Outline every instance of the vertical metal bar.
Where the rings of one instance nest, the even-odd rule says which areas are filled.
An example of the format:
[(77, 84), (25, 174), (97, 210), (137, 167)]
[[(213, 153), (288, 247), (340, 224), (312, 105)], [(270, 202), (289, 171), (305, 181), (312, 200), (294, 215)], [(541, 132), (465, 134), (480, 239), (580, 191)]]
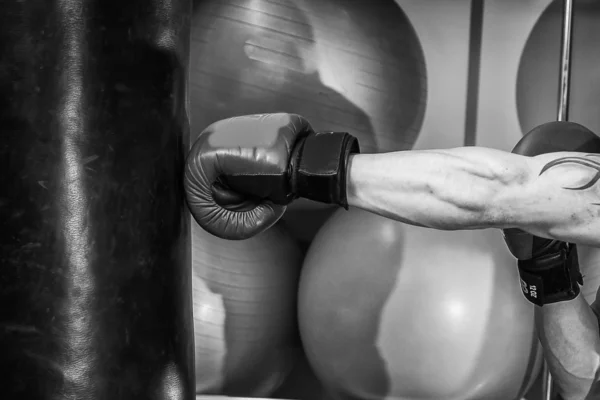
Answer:
[(469, 52), (467, 82), (467, 94), (465, 124), (465, 131), (464, 146), (474, 146), (476, 142), (477, 121), (479, 94), (482, 35), (484, 7), (484, 0), (471, 0), (470, 30), (469, 35)]
[(553, 390), (552, 376), (550, 373), (546, 363), (544, 363), (544, 366), (543, 371), (544, 375), (542, 384), (543, 390), (543, 399), (546, 400), (552, 400)]
[(560, 78), (558, 113), (558, 121), (568, 121), (569, 101), (570, 79), (571, 52), (572, 32), (573, 10), (573, 0), (564, 0), (563, 24), (562, 28), (561, 49)]

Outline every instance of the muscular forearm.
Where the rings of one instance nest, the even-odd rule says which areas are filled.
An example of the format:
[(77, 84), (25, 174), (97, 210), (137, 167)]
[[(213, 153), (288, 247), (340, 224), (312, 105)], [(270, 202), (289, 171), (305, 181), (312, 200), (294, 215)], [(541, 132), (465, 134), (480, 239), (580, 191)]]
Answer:
[(600, 335), (596, 316), (582, 295), (570, 301), (544, 305), (536, 310), (536, 322), (541, 341), (544, 348), (544, 354), (555, 383), (558, 390), (564, 400), (581, 400), (594, 398), (591, 394), (599, 367), (600, 351)]
[(347, 189), (349, 205), (414, 225), (444, 230), (457, 230), (491, 228), (519, 228), (537, 236), (600, 247), (600, 184), (595, 184), (600, 178), (600, 162), (591, 161), (577, 153), (556, 153), (527, 157), (481, 147), (464, 147), (444, 150), (427, 150), (357, 155), (352, 156), (348, 167)]
[(474, 152), (467, 148), (460, 149), (409, 151), (370, 155), (354, 155), (350, 162), (348, 178), (348, 201), (350, 205), (394, 219), (414, 225), (446, 230), (473, 229), (495, 227), (500, 224), (493, 212), (493, 200), (504, 187), (519, 180), (513, 177), (520, 172), (514, 162), (496, 162), (482, 159), (481, 150)]

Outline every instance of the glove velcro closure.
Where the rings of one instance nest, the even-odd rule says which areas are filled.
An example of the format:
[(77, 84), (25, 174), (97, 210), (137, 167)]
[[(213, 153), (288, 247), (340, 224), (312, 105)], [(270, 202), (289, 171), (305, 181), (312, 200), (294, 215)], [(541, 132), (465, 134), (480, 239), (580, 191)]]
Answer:
[(577, 254), (576, 246), (563, 242), (557, 249), (549, 253), (527, 260), (519, 260), (518, 264), (522, 290), (524, 295), (530, 302), (539, 306), (574, 299), (580, 292), (580, 285), (583, 285), (583, 278), (580, 271)]
[(296, 196), (328, 204), (337, 204), (347, 209), (348, 208), (346, 187), (348, 162), (351, 154), (360, 152), (358, 141), (354, 136), (344, 132), (322, 132), (309, 135), (295, 146), (290, 165), (291, 171), (291, 185)]

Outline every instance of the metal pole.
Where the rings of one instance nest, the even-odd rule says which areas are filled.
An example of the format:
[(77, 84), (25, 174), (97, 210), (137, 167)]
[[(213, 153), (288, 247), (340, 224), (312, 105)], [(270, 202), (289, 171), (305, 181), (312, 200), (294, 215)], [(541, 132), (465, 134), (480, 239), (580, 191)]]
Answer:
[(561, 49), (560, 78), (558, 113), (558, 121), (568, 121), (569, 101), (570, 79), (571, 50), (572, 34), (573, 6), (573, 0), (564, 0), (563, 24), (562, 28)]
[(544, 361), (543, 371), (544, 375), (542, 384), (543, 386), (543, 392), (544, 400), (552, 400), (553, 390), (552, 376), (550, 373), (546, 363)]
[[(568, 121), (570, 85), (571, 52), (572, 34), (573, 10), (573, 0), (564, 0), (563, 19), (561, 43), (560, 74), (560, 82), (557, 121)], [(552, 400), (553, 388), (552, 376), (546, 363), (544, 363), (543, 371), (544, 377), (542, 385), (544, 400)]]

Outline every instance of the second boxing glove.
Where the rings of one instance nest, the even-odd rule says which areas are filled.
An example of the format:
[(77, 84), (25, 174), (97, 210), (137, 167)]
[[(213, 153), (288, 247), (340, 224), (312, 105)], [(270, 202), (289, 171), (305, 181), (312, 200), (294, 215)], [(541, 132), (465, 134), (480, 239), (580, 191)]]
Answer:
[(344, 132), (326, 132), (316, 133), (305, 118), (295, 114), (278, 113), (236, 117), (216, 122), (202, 132), (192, 147), (186, 163), (184, 182), (188, 204), (194, 218), (203, 229), (216, 236), (226, 239), (246, 239), (267, 229), (280, 219), (289, 203), (298, 197), (347, 207), (346, 192), (346, 171), (350, 155), (360, 151), (356, 137)]

